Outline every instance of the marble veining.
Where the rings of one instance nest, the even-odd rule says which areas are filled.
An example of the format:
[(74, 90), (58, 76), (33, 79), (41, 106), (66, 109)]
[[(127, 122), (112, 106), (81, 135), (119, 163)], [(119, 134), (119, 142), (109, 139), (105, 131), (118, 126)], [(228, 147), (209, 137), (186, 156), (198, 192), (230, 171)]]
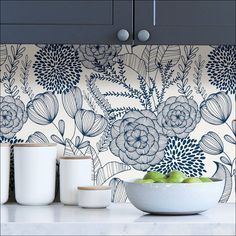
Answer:
[(1, 233), (4, 235), (172, 235), (235, 235), (235, 203), (219, 204), (214, 208), (198, 215), (180, 216), (155, 216), (143, 213), (135, 208), (129, 203), (121, 203), (119, 204), (112, 204), (108, 209), (85, 209), (74, 206), (65, 206), (61, 204), (55, 204), (48, 206), (39, 207), (27, 206), (22, 206), (14, 204), (9, 204), (1, 206)]

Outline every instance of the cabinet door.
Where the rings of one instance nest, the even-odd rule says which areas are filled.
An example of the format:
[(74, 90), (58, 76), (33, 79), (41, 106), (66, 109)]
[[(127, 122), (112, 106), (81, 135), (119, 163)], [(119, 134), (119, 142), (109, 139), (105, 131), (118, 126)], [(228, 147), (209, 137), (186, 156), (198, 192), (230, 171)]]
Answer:
[(129, 31), (130, 37), (125, 43), (132, 43), (132, 0), (127, 0), (123, 1), (117, 0), (1, 0), (1, 42), (8, 43), (71, 43), (82, 44), (86, 43), (105, 44), (116, 44), (120, 43), (116, 36), (118, 31), (121, 29), (125, 29)]
[[(235, 0), (135, 0), (135, 35), (136, 43), (153, 44), (236, 44), (235, 33)], [(148, 41), (144, 42), (140, 42), (138, 39), (138, 33), (144, 29), (150, 32), (150, 37)]]

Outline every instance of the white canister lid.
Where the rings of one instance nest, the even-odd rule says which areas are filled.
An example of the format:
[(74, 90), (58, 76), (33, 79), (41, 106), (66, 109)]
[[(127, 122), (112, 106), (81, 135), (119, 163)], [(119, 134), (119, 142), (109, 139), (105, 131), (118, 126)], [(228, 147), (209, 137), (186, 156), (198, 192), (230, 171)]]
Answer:
[(100, 190), (98, 191), (103, 190), (111, 190), (111, 187), (110, 186), (106, 186), (98, 185), (96, 186), (80, 186), (79, 185), (78, 190)]
[(91, 159), (91, 157), (89, 156), (63, 156), (59, 158), (61, 159), (59, 160), (84, 160)]
[(58, 145), (54, 143), (22, 143), (20, 144), (14, 144), (14, 147), (55, 147)]
[(0, 147), (10, 147), (12, 145), (9, 143), (0, 143)]

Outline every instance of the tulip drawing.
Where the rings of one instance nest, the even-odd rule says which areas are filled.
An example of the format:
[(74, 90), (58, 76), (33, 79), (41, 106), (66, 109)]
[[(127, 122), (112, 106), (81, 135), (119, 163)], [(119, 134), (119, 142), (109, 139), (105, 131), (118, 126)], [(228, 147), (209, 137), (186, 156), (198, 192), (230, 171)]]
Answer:
[(222, 141), (220, 137), (214, 132), (211, 131), (204, 135), (203, 135), (199, 143), (200, 146), (203, 151), (207, 153), (212, 155), (216, 155), (220, 154), (224, 152), (224, 146)]
[(51, 92), (44, 92), (46, 93), (39, 94), (31, 101), (28, 103), (27, 108), (28, 115), (31, 120), (36, 123), (42, 125), (47, 125), (53, 122), (58, 113), (59, 108), (59, 104), (57, 99), (55, 95)]
[(201, 103), (200, 107), (200, 111), (203, 119), (207, 122), (214, 125), (220, 125), (226, 122), (230, 115), (232, 110), (232, 103), (230, 97), (224, 92), (220, 92), (213, 94), (209, 95), (207, 99)]
[(75, 116), (75, 122), (77, 127), (81, 133), (85, 136), (90, 137), (94, 137), (102, 133), (106, 127), (108, 122), (107, 121), (102, 115), (94, 113), (94, 112), (90, 110), (81, 109), (79, 110), (78, 110)]
[(64, 94), (62, 94), (62, 101), (64, 108), (69, 116), (74, 119), (77, 111), (82, 108), (83, 102), (82, 94), (81, 90), (77, 87), (73, 87), (68, 93)]

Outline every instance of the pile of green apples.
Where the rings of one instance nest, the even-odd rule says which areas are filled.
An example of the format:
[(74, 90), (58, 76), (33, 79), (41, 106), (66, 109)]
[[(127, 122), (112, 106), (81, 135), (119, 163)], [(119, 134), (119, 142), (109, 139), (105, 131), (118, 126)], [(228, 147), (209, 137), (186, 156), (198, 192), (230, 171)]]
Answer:
[(153, 171), (146, 173), (143, 179), (136, 180), (135, 183), (198, 183), (213, 182), (210, 178), (206, 177), (202, 177), (198, 178), (194, 177), (187, 177), (183, 172), (174, 170), (176, 171), (172, 171), (167, 174), (166, 175), (159, 172)]

